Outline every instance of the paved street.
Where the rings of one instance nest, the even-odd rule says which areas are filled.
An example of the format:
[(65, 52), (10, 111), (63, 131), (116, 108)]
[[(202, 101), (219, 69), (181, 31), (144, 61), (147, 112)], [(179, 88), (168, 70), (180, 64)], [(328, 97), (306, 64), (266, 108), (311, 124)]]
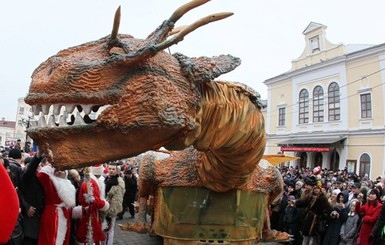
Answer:
[(115, 231), (115, 235), (114, 244), (120, 245), (124, 244), (135, 245), (162, 245), (163, 243), (162, 238), (160, 237), (151, 237), (147, 234), (141, 234), (134, 232), (126, 231), (122, 231), (118, 225), (119, 224), (124, 224), (131, 223), (135, 220), (133, 219), (128, 219), (129, 215), (126, 211), (124, 218), (123, 220), (117, 220), (116, 222)]

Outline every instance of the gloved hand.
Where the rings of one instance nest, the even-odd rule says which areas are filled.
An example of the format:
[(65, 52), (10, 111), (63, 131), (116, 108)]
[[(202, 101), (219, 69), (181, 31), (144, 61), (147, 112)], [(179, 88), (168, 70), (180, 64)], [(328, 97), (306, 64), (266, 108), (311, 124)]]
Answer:
[(345, 242), (346, 240), (346, 236), (342, 234), (340, 236), (341, 240)]
[(375, 238), (373, 234), (370, 234), (368, 238), (368, 242), (369, 244), (373, 242)]

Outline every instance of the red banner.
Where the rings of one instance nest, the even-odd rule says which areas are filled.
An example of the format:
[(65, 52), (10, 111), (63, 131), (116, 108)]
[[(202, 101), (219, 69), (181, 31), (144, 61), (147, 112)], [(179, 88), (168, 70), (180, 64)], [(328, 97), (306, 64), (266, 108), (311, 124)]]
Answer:
[(328, 147), (281, 147), (281, 151), (283, 152), (286, 151), (303, 152), (329, 152), (330, 150), (330, 148)]

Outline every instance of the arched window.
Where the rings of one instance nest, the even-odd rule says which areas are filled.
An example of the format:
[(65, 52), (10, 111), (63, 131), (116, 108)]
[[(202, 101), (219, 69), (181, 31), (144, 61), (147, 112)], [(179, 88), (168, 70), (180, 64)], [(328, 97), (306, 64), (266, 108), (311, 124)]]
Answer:
[(339, 165), (340, 157), (338, 152), (334, 149), (331, 153), (330, 158), (330, 170), (335, 171), (337, 171), (339, 169)]
[(324, 92), (322, 87), (321, 86), (317, 86), (314, 88), (313, 95), (313, 122), (323, 122), (324, 120)]
[(359, 175), (362, 177), (364, 177), (365, 174), (368, 174), (369, 179), (370, 177), (370, 157), (369, 155), (365, 153), (366, 154), (362, 154), (360, 158), (359, 169)]
[(317, 166), (322, 166), (323, 158), (323, 156), (321, 152), (317, 152), (314, 156), (314, 164), (315, 168)]
[(309, 94), (307, 90), (306, 89), (302, 89), (300, 92), (299, 97), (299, 124), (309, 123)]
[(340, 120), (340, 94), (339, 85), (335, 82), (334, 82), (330, 84), (328, 90), (328, 120), (331, 121), (336, 121)]

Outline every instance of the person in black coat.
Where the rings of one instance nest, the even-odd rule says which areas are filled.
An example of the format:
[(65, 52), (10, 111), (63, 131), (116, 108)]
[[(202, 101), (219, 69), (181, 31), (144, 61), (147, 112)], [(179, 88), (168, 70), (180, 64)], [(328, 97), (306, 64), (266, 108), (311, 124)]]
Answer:
[(297, 229), (299, 218), (299, 212), (297, 207), (295, 207), (295, 200), (296, 202), (295, 196), (289, 194), (288, 199), (288, 204), (285, 210), (283, 219), (283, 223), (284, 231), (288, 233), (294, 237), (294, 241), (290, 243), (293, 244), (299, 244), (298, 241), (300, 241), (300, 237), (299, 239), (300, 234)]
[(20, 191), (23, 197), (21, 201), (21, 208), (23, 216), (22, 222), (24, 237), (23, 245), (35, 245), (38, 243), (38, 239), (40, 227), (40, 219), (44, 206), (44, 190), (39, 181), (36, 174), (40, 166), (40, 163), (45, 164), (46, 160), (41, 158), (37, 153), (31, 160), (26, 167), (21, 177)]
[(302, 224), (301, 231), (303, 238), (303, 244), (320, 244), (321, 237), (318, 232), (319, 225), (321, 220), (329, 216), (332, 211), (332, 208), (329, 203), (326, 197), (322, 192), (320, 186), (316, 185), (314, 181), (309, 179), (305, 181), (305, 185), (309, 186), (313, 186), (311, 191), (303, 193), (300, 199), (296, 201), (296, 207), (301, 208), (305, 208), (305, 216)]
[(131, 216), (129, 217), (134, 218), (135, 216), (135, 209), (133, 204), (134, 204), (136, 198), (137, 190), (137, 180), (135, 176), (133, 175), (132, 170), (128, 169), (124, 171), (125, 193), (123, 199), (123, 210), (122, 212), (118, 214), (118, 219), (123, 219), (123, 215), (127, 209), (128, 207), (128, 210)]
[(333, 210), (330, 215), (328, 221), (328, 227), (325, 236), (324, 235), (323, 245), (338, 245), (340, 241), (340, 232), (342, 224), (345, 222), (348, 217), (348, 214), (350, 210), (350, 208), (348, 204), (348, 193), (345, 191), (341, 191), (337, 196), (337, 202), (332, 206)]

